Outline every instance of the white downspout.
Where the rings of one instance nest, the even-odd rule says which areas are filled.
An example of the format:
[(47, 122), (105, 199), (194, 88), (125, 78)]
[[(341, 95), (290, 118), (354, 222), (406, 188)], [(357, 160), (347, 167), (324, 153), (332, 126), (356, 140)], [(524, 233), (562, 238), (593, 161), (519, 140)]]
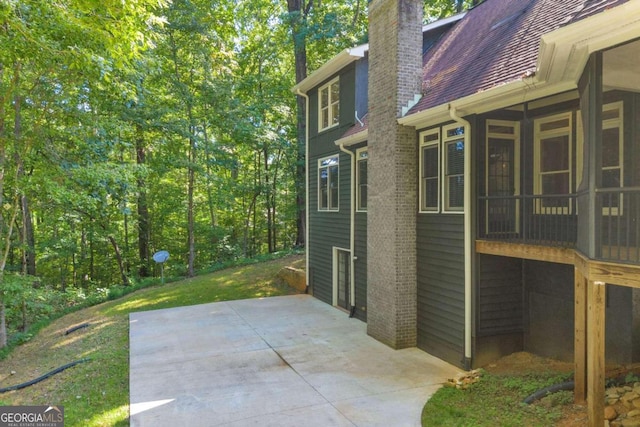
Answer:
[(350, 275), (350, 302), (351, 306), (350, 317), (355, 313), (355, 262), (356, 258), (355, 253), (355, 220), (356, 198), (356, 160), (355, 153), (345, 148), (343, 144), (340, 144), (339, 147), (341, 151), (349, 155), (351, 159), (351, 173), (350, 190), (351, 194), (350, 201)]
[[(471, 226), (472, 222), (471, 211), (471, 185), (472, 181), (471, 172), (471, 145), (470, 141), (471, 137), (471, 127), (469, 122), (458, 115), (455, 107), (449, 104), (449, 111), (451, 119), (465, 126), (464, 137), (464, 241), (465, 272), (464, 277), (465, 303), (465, 326), (464, 341), (465, 365), (470, 365), (472, 354), (471, 350), (472, 344), (472, 272), (471, 268), (472, 246)], [(465, 366), (467, 369), (471, 366)]]
[(305, 167), (305, 222), (304, 226), (305, 230), (305, 266), (306, 286), (307, 294), (309, 290), (310, 280), (309, 273), (310, 275), (309, 260), (309, 211), (310, 213), (309, 204), (309, 176), (308, 172), (309, 146), (308, 142), (309, 138), (309, 96), (298, 88), (295, 93), (305, 99)]

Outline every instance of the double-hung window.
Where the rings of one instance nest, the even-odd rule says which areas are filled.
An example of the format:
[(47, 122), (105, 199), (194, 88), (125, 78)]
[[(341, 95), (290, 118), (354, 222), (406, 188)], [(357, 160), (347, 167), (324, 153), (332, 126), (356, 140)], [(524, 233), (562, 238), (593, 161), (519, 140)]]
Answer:
[(419, 184), (420, 190), (420, 212), (439, 212), (440, 190), (440, 133), (439, 128), (437, 129), (420, 133), (420, 180)]
[[(623, 186), (624, 154), (623, 121), (623, 102), (621, 101), (604, 105), (602, 115), (602, 182), (601, 187), (606, 188), (618, 188)], [(580, 111), (578, 111), (577, 118), (577, 163), (576, 172), (578, 185), (581, 181), (583, 172), (583, 161), (584, 139)], [(622, 195), (612, 195), (604, 198), (603, 203), (603, 214), (608, 215), (617, 215), (621, 213), (622, 207)]]
[(443, 128), (443, 143), (444, 159), (443, 163), (444, 171), (444, 212), (461, 212), (464, 208), (464, 158), (465, 154), (464, 139), (464, 127), (455, 124)]
[(339, 158), (338, 154), (333, 156), (318, 160), (318, 210), (331, 211), (335, 211), (339, 210)]
[(572, 176), (571, 172), (572, 166), (571, 154), (572, 146), (572, 116), (571, 111), (542, 118), (535, 120), (534, 143), (534, 171), (535, 175), (534, 186), (534, 194), (540, 196), (536, 202), (536, 212), (547, 214), (567, 214), (570, 210), (569, 199), (565, 197), (553, 197), (553, 196), (570, 194), (572, 189)]
[(367, 170), (368, 152), (366, 148), (356, 150), (356, 155), (357, 163), (356, 161), (357, 185), (357, 211), (367, 211), (367, 195), (368, 175)]
[(464, 138), (465, 129), (457, 124), (454, 124), (421, 132), (419, 136), (420, 144), (420, 178), (419, 182), (420, 200), (420, 212), (433, 213), (453, 213), (464, 212)]
[(320, 88), (318, 93), (319, 107), (318, 109), (319, 115), (318, 121), (319, 125), (319, 132), (339, 124), (340, 96), (339, 83), (339, 79), (337, 78)]

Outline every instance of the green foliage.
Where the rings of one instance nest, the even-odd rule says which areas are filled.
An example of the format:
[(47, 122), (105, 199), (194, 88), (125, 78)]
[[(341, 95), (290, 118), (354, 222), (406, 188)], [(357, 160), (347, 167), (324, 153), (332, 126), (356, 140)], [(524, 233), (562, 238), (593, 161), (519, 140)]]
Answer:
[(466, 10), (482, 0), (426, 0), (424, 3), (424, 17), (426, 22), (432, 22), (438, 19), (444, 18)]
[[(242, 265), (187, 280), (141, 290), (120, 298), (64, 316), (38, 334), (33, 333), (30, 348), (18, 348), (8, 355), (6, 350), (0, 352), (0, 368), (4, 373), (17, 364), (28, 376), (33, 372), (49, 369), (87, 356), (92, 360), (65, 371), (66, 381), (49, 381), (41, 383), (48, 395), (44, 397), (39, 387), (33, 386), (4, 396), (3, 405), (28, 404), (40, 404), (55, 395), (56, 403), (65, 406), (65, 426), (107, 426), (128, 425), (129, 407), (128, 379), (129, 375), (129, 354), (128, 350), (129, 312), (196, 304), (206, 302), (290, 294), (293, 290), (275, 280), (275, 273), (295, 260), (282, 253), (268, 256), (276, 260), (257, 264), (254, 260), (242, 260), (253, 265)], [(54, 332), (66, 329), (90, 320), (92, 325), (66, 337)], [(157, 283), (146, 280), (135, 286), (142, 287)], [(126, 293), (130, 292), (131, 287), (120, 289)], [(108, 290), (108, 298), (116, 296)]]
[(445, 387), (437, 391), (426, 403), (422, 415), (422, 426), (514, 426), (552, 426), (561, 416), (561, 406), (570, 402), (574, 396), (571, 392), (555, 393), (532, 405), (527, 405), (522, 402), (529, 395), (547, 386), (566, 381), (569, 375), (552, 372), (532, 372), (521, 375), (501, 375), (489, 374), (484, 372), (479, 382), (473, 384), (466, 390), (460, 390), (453, 387)]

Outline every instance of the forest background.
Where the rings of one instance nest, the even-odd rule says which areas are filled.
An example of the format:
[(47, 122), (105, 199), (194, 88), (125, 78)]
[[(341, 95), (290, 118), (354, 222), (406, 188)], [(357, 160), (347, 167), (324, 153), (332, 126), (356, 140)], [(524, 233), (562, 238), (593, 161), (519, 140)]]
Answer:
[[(367, 3), (363, 0), (31, 0), (0, 0), (0, 347), (5, 347), (10, 337), (26, 337), (29, 324), (49, 315), (59, 306), (72, 306), (89, 297), (160, 274), (151, 256), (160, 249), (171, 253), (164, 272), (176, 276), (193, 276), (197, 270), (235, 259), (304, 246), (304, 103), (293, 95), (290, 88), (343, 49), (367, 42)], [(425, 21), (431, 21), (463, 9), (470, 3), (457, 0), (426, 0)]]

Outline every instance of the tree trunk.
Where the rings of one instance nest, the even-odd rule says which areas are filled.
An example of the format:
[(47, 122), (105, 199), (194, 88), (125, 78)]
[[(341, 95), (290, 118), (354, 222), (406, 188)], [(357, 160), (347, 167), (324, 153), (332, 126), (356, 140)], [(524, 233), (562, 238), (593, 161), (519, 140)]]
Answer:
[[(138, 230), (138, 253), (140, 261), (139, 271), (138, 272), (140, 277), (148, 277), (150, 274), (150, 253), (149, 249), (150, 237), (150, 226), (148, 206), (147, 201), (146, 184), (145, 179), (139, 176), (137, 180), (138, 193), (137, 202)], [(142, 125), (136, 125), (136, 161), (138, 166), (143, 166), (146, 162), (146, 150)]]
[[(190, 126), (189, 143), (189, 156), (188, 177), (188, 210), (187, 214), (188, 226), (188, 249), (189, 253), (188, 258), (188, 269), (187, 273), (188, 277), (195, 277), (195, 259), (196, 255), (195, 240), (195, 223), (194, 200), (195, 174), (196, 148), (195, 136), (193, 134), (193, 126)], [(191, 108), (189, 105), (188, 110), (188, 114), (191, 122)]]
[(33, 223), (28, 199), (24, 194), (21, 198), (22, 211), (23, 239), (23, 272), (29, 275), (36, 276), (35, 238), (34, 234)]
[[(187, 274), (189, 278), (195, 276), (195, 226), (194, 201), (195, 168), (191, 164), (188, 169), (188, 204), (187, 211), (188, 231), (188, 269)], [(193, 142), (191, 140), (191, 149), (190, 151), (195, 149)], [(190, 154), (191, 157), (194, 154)]]
[[(305, 246), (306, 222), (305, 184), (306, 166), (305, 152), (306, 122), (306, 106), (304, 97), (297, 96), (297, 113), (296, 117), (297, 125), (297, 146), (296, 183), (297, 227), (296, 246)], [(307, 76), (307, 58), (305, 32), (305, 27), (307, 16), (313, 4), (313, 0), (309, 0), (305, 5), (303, 0), (287, 0), (288, 11), (291, 18), (291, 25), (294, 48), (295, 71), (296, 75), (296, 83), (303, 81)]]
[(126, 274), (126, 270), (124, 264), (121, 252), (116, 240), (112, 235), (109, 235), (108, 238), (114, 250), (116, 256), (116, 260), (118, 265), (121, 276), (122, 282), (125, 286), (129, 285), (129, 280)]
[(4, 298), (0, 299), (0, 348), (5, 348), (7, 345), (7, 339), (6, 318)]
[[(35, 242), (32, 221), (27, 197), (24, 194), (20, 196), (22, 215), (22, 241), (23, 245), (22, 254), (22, 270), (23, 274), (28, 274), (35, 275)], [(20, 92), (17, 88), (19, 84), (19, 78), (21, 70), (21, 63), (16, 63), (14, 70), (14, 80), (15, 90), (13, 99), (14, 119), (14, 128), (13, 132), (14, 142), (17, 146), (22, 146), (22, 114), (21, 116), (22, 99)], [(24, 176), (24, 168), (23, 161), (19, 154), (23, 152), (22, 150), (16, 150), (15, 154), (16, 174), (18, 180)]]
[[(211, 152), (209, 148), (208, 127), (203, 123), (203, 137), (205, 141), (205, 154), (206, 176), (206, 184), (207, 202), (209, 217), (209, 219), (212, 235), (210, 243), (214, 248), (218, 241), (216, 233), (214, 232), (216, 227), (216, 216), (212, 181), (211, 179), (212, 175), (211, 162)], [(216, 253), (215, 248), (209, 252), (213, 255)], [(210, 261), (213, 262), (216, 260), (212, 257)]]

